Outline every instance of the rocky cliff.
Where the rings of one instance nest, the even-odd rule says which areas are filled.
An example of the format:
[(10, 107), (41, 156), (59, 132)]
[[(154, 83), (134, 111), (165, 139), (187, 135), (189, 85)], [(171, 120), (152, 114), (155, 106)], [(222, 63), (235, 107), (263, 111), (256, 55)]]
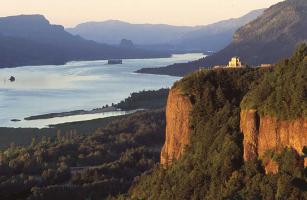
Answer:
[[(267, 172), (276, 172), (278, 169), (271, 158), (276, 158), (287, 147), (293, 149), (298, 157), (302, 157), (304, 146), (307, 146), (307, 132), (306, 81), (305, 77), (307, 66), (306, 60), (307, 54), (307, 45), (302, 44), (293, 55), (292, 57), (275, 65), (274, 69), (265, 71), (261, 68), (257, 69), (235, 70), (215, 70), (207, 71), (201, 70), (191, 75), (184, 78), (174, 86), (170, 93), (167, 105), (166, 116), (167, 120), (166, 137), (166, 142), (161, 155), (161, 163), (166, 166), (179, 157), (190, 140), (190, 132), (212, 139), (216, 132), (211, 132), (211, 127), (218, 129), (222, 124), (214, 124), (228, 115), (226, 110), (232, 110), (228, 107), (241, 108), (241, 113), (237, 113), (233, 116), (237, 121), (237, 123), (231, 123), (230, 127), (233, 127), (232, 133), (241, 131), (244, 135), (243, 146), (243, 154), (244, 160), (251, 160), (260, 158), (266, 168)], [(188, 115), (192, 109), (191, 100), (193, 103), (193, 115)], [(222, 111), (224, 112), (215, 117), (213, 116)], [(210, 141), (203, 148), (210, 146)], [(190, 130), (190, 125), (196, 129)], [(184, 95), (179, 91), (184, 91)], [(202, 122), (208, 122), (208, 124)]]
[[(307, 118), (300, 118), (293, 120), (278, 120), (269, 116), (260, 117), (256, 109), (251, 109), (249, 110), (242, 110), (240, 116), (240, 128), (244, 136), (243, 146), (244, 148), (244, 154), (243, 156), (245, 161), (260, 158), (260, 159), (264, 158), (265, 154), (268, 150), (272, 150), (278, 152), (287, 147), (294, 149), (298, 154), (302, 154), (303, 147), (307, 145)], [(172, 89), (170, 92), (167, 104), (166, 113), (166, 140), (161, 153), (161, 164), (167, 166), (177, 159), (183, 154), (185, 148), (189, 143), (190, 139), (189, 115), (192, 108), (192, 104), (188, 97), (181, 94), (179, 89)], [(267, 163), (264, 163), (267, 173), (271, 172), (273, 173), (279, 170), (273, 160), (268, 160)], [(307, 165), (307, 161), (305, 161), (305, 166)]]
[[(241, 130), (244, 135), (244, 140), (243, 144), (244, 148), (244, 160), (251, 160), (257, 158), (264, 158), (265, 154), (268, 150), (273, 150), (274, 152), (278, 152), (287, 147), (294, 149), (298, 154), (302, 154), (303, 147), (307, 145), (307, 118), (299, 118), (292, 120), (279, 120), (275, 118), (266, 116), (260, 117), (257, 112), (257, 110), (241, 110), (241, 117), (240, 126)], [(264, 163), (267, 172), (275, 172), (276, 170), (272, 165), (272, 161), (268, 161), (268, 163)]]
[(190, 133), (189, 122), (189, 115), (192, 108), (192, 104), (188, 97), (181, 94), (179, 89), (174, 88), (170, 90), (170, 91), (167, 103), (166, 114), (166, 140), (161, 153), (161, 165), (167, 166), (180, 157), (184, 151), (185, 147), (189, 144)]
[(243, 144), (244, 150), (244, 160), (252, 160), (257, 158), (258, 156), (258, 140), (259, 132), (258, 134), (259, 126), (259, 117), (256, 110), (245, 110), (247, 111), (242, 111), (240, 115), (240, 128), (242, 132), (243, 134), (244, 132), (244, 140)]

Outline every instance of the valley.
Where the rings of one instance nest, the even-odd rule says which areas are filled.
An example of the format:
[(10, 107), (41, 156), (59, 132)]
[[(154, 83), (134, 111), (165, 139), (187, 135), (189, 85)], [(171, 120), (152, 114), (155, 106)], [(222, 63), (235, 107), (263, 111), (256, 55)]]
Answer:
[(0, 17), (0, 200), (219, 200), (307, 200), (307, 4), (307, 0), (227, 1), (198, 0), (180, 1), (97, 1), (85, 2), (80, 0), (55, 2), (51, 0), (37, 1), (4, 0), (1, 4), (0, 11), (7, 16)]

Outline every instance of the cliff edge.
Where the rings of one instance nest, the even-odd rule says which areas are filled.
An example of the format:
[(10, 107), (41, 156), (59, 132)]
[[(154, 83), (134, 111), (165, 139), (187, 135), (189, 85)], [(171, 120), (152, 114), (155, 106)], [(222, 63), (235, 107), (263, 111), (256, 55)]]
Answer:
[(192, 104), (187, 96), (182, 95), (179, 89), (174, 88), (170, 90), (166, 110), (166, 140), (161, 153), (161, 163), (163, 166), (167, 166), (171, 164), (175, 160), (179, 158), (183, 153), (185, 148), (189, 143), (190, 139), (189, 116), (192, 108)]
[[(243, 155), (245, 161), (259, 158), (264, 159), (266, 152), (269, 151), (279, 152), (287, 147), (295, 150), (298, 154), (302, 155), (304, 146), (307, 146), (307, 119), (302, 117), (300, 118), (288, 120), (279, 120), (273, 117), (265, 116), (260, 116), (254, 108), (250, 110), (242, 110), (240, 115), (240, 128), (244, 136), (243, 144), (244, 148), (244, 157)], [(272, 166), (272, 162), (268, 161), (267, 163), (264, 163), (267, 173), (274, 173), (278, 170)], [(305, 160), (305, 167), (307, 163)]]

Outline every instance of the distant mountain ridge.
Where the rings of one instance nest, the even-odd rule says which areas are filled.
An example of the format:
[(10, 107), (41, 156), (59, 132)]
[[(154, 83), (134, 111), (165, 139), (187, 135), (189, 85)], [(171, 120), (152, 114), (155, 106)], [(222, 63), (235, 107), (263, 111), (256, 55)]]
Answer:
[(242, 17), (225, 20), (215, 23), (204, 26), (199, 29), (190, 32), (186, 34), (177, 41), (173, 42), (177, 45), (177, 48), (196, 49), (200, 49), (208, 51), (217, 51), (223, 48), (230, 43), (236, 30), (242, 26), (250, 22), (255, 19), (263, 13), (265, 9), (255, 10), (250, 12)]
[(163, 24), (133, 24), (117, 20), (108, 20), (101, 22), (88, 22), (80, 24), (73, 28), (65, 29), (69, 32), (76, 35), (79, 35), (87, 39), (90, 39), (100, 43), (117, 44), (123, 39), (127, 39), (132, 40), (135, 44), (142, 45), (163, 44), (175, 39), (177, 37), (179, 37), (192, 30), (197, 30), (199, 27), (175, 26)]
[(193, 62), (182, 64), (177, 64), (162, 68), (154, 69), (143, 69), (138, 71), (143, 73), (164, 74), (182, 76), (198, 69), (201, 67), (210, 67), (215, 65), (226, 64), (232, 56), (239, 56), (245, 62), (251, 65), (255, 65), (273, 63), (281, 59), (289, 57), (291, 54), (299, 44), (307, 41), (307, 0), (288, 0), (276, 4), (265, 10), (263, 14), (253, 21), (242, 27), (235, 33), (232, 43), (222, 50), (211, 56)]
[(264, 9), (260, 9), (251, 12), (239, 18), (231, 19), (204, 26), (175, 26), (163, 24), (133, 24), (117, 20), (110, 20), (102, 22), (88, 22), (78, 25), (74, 28), (65, 29), (70, 33), (81, 36), (87, 39), (93, 40), (100, 43), (117, 44), (123, 39), (127, 39), (132, 40), (135, 44), (143, 47), (154, 48), (158, 47), (161, 48), (183, 50), (215, 51), (223, 48), (230, 43), (234, 32), (240, 27), (253, 20), (258, 16), (261, 15)]
[(0, 58), (0, 67), (12, 67), (26, 65), (36, 65), (59, 64), (63, 64), (68, 61), (77, 60), (91, 60), (117, 58), (142, 58), (165, 57), (171, 56), (167, 53), (145, 50), (134, 48), (128, 50), (125, 48), (103, 44), (87, 40), (79, 36), (75, 36), (65, 31), (63, 26), (50, 24), (48, 20), (43, 15), (20, 15), (0, 18), (0, 47), (1, 51)]

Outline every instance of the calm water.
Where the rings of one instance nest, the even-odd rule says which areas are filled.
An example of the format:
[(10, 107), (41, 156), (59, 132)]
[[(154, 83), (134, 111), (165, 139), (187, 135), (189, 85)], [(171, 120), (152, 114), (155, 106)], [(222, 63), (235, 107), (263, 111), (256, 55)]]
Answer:
[[(125, 114), (122, 112), (116, 112), (100, 114), (82, 115), (44, 120), (24, 121), (23, 118), (34, 115), (83, 109), (87, 110), (118, 102), (129, 96), (130, 92), (136, 92), (141, 90), (156, 89), (170, 86), (180, 78), (176, 77), (142, 74), (137, 74), (132, 72), (144, 67), (159, 67), (180, 62), (185, 62), (202, 58), (203, 54), (183, 54), (179, 55), (174, 55), (170, 58), (152, 59), (137, 59), (123, 60), (123, 65), (107, 65), (105, 61), (89, 61), (71, 62), (61, 66), (31, 66), (7, 69), (0, 69), (0, 127), (43, 127), (48, 125), (74, 121), (79, 121), (104, 117)], [(10, 76), (14, 76), (16, 79), (15, 83), (8, 81)], [(11, 122), (11, 119), (18, 119), (23, 120), (20, 122)]]

